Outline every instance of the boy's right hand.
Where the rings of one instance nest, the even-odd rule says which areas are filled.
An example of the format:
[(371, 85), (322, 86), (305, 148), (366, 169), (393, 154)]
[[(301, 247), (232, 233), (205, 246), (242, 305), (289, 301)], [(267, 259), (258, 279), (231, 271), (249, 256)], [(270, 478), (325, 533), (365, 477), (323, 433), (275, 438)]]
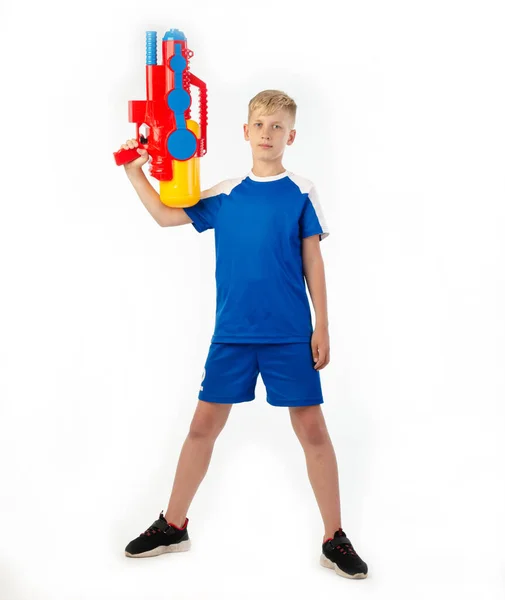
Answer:
[(130, 171), (136, 169), (141, 169), (144, 164), (149, 161), (149, 155), (146, 149), (138, 148), (138, 143), (136, 139), (128, 139), (125, 144), (122, 144), (120, 149), (128, 149), (137, 148), (138, 154), (139, 152), (139, 157), (132, 161), (124, 164), (125, 171)]

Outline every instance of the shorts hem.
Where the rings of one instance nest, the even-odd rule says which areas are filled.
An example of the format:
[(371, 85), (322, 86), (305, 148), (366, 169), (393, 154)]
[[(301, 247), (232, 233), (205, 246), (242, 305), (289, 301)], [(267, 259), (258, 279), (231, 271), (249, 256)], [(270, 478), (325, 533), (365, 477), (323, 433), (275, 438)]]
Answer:
[(281, 401), (276, 401), (271, 400), (267, 395), (267, 401), (269, 405), (280, 407), (297, 407), (317, 405), (324, 403), (324, 399), (321, 397), (310, 399), (306, 399), (298, 401), (292, 401), (288, 403)]
[(235, 399), (231, 399), (226, 397), (208, 397), (210, 396), (202, 397), (200, 394), (198, 397), (199, 400), (204, 401), (211, 403), (230, 404), (234, 404), (252, 401), (255, 399), (255, 396), (251, 397)]

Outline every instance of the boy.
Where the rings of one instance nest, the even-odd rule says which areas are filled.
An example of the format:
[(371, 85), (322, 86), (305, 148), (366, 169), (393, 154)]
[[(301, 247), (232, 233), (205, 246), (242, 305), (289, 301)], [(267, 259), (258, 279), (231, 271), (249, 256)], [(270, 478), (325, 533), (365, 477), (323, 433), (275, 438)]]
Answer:
[[(125, 166), (126, 173), (144, 205), (160, 226), (175, 226), (192, 223), (197, 232), (215, 228), (217, 304), (215, 328), (204, 369), (198, 405), (180, 455), (168, 508), (146, 531), (126, 545), (126, 557), (141, 557), (190, 550), (187, 511), (208, 468), (215, 441), (225, 424), (233, 404), (253, 401), (257, 377), (260, 372), (267, 391), (267, 400), (271, 405), (289, 407), (292, 426), (304, 450), (309, 477), (325, 527), (320, 564), (347, 578), (365, 579), (368, 568), (355, 551), (341, 527), (339, 488), (336, 458), (320, 406), (323, 402), (319, 371), (330, 362), (326, 288), (320, 241), (329, 235), (314, 185), (309, 181), (286, 170), (282, 164), (284, 149), (295, 141), (296, 102), (278, 90), (264, 90), (249, 101), (248, 123), (244, 125), (244, 137), (251, 145), (253, 163), (251, 171), (244, 177), (224, 181), (201, 194), (201, 201), (187, 209), (166, 207), (143, 173), (142, 166), (148, 159), (147, 151), (139, 149), (140, 157)], [(310, 292), (316, 319), (313, 331), (305, 279)], [(137, 140), (129, 140), (122, 148), (137, 147)]]

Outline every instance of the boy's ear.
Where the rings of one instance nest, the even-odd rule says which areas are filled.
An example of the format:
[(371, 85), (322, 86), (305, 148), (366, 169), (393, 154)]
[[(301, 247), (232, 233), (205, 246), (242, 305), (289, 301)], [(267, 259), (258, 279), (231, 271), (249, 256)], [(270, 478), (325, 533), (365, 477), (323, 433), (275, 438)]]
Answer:
[(247, 141), (249, 141), (249, 131), (248, 124), (244, 124), (243, 126), (244, 134), (244, 139)]
[(289, 134), (288, 138), (287, 145), (291, 145), (294, 141), (296, 136), (296, 130), (294, 129), (292, 129)]

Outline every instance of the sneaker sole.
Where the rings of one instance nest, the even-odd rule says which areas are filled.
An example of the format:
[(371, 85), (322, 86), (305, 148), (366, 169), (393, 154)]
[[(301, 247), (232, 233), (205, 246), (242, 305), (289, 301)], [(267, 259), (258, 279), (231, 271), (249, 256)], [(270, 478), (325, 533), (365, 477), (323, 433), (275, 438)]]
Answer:
[(125, 551), (125, 555), (128, 557), (138, 558), (143, 557), (152, 557), (160, 555), (166, 553), (185, 552), (190, 550), (191, 546), (191, 540), (187, 540), (176, 544), (172, 544), (168, 546), (159, 546), (153, 549), (142, 553), (134, 554)]
[(328, 559), (324, 554), (321, 554), (320, 561), (321, 566), (334, 570), (338, 574), (346, 578), (355, 579), (362, 579), (367, 578), (367, 574), (363, 573), (356, 573), (355, 575), (351, 575), (346, 573), (339, 568), (337, 564)]

